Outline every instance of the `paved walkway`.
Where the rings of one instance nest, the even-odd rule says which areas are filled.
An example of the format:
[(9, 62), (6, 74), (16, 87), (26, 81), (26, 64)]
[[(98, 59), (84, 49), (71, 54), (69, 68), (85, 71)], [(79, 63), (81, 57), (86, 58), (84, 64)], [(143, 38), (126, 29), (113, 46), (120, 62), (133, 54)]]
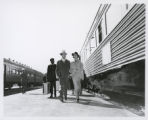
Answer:
[(30, 91), (25, 94), (21, 94), (21, 93), (4, 97), (4, 116), (8, 117), (11, 116), (18, 117), (16, 116), (23, 117), (49, 117), (53, 117), (58, 116), (65, 117), (69, 116), (74, 117), (78, 117), (82, 116), (85, 117), (89, 116), (102, 117), (106, 117), (116, 116), (120, 117), (124, 116), (128, 116), (132, 117), (133, 116), (138, 116), (118, 106), (116, 106), (107, 101), (102, 99), (103, 98), (95, 97), (89, 93), (83, 92), (83, 96), (80, 97), (80, 103), (76, 103), (75, 98), (75, 96), (71, 95), (71, 91), (68, 91), (68, 100), (64, 103), (60, 103), (62, 102), (58, 100), (60, 99), (49, 99), (50, 94), (46, 95), (43, 95), (42, 93), (42, 89), (40, 89), (36, 90)]

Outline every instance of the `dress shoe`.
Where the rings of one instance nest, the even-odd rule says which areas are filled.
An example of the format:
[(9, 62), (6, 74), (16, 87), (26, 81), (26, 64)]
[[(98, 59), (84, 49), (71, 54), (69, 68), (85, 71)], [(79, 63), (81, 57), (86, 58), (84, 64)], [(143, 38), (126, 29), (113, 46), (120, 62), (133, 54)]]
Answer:
[(53, 96), (50, 96), (50, 98), (53, 98)]
[(60, 97), (60, 101), (63, 102), (64, 102), (62, 97), (61, 99)]

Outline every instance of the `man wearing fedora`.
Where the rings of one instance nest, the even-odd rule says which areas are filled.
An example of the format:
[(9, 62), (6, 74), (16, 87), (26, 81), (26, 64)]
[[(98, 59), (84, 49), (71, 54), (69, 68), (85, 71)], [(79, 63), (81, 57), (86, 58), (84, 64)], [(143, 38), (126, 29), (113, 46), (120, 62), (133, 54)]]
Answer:
[(70, 61), (66, 59), (66, 57), (67, 53), (63, 50), (60, 54), (62, 58), (62, 59), (57, 62), (57, 64), (56, 73), (60, 81), (61, 88), (60, 93), (60, 99), (63, 103), (63, 94), (65, 98), (66, 101), (67, 99), (67, 93), (68, 81), (70, 66)]

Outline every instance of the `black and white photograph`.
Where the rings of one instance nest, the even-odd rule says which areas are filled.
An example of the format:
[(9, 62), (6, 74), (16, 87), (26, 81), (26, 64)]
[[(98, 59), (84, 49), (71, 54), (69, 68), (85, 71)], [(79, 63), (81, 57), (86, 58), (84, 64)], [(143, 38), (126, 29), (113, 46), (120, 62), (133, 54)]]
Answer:
[(138, 2), (123, 1), (105, 2), (98, 0), (0, 0), (0, 59), (1, 67), (0, 71), (1, 81), (0, 89), (1, 95), (0, 99), (1, 103), (1, 117), (4, 119), (32, 119), (36, 118), (57, 119), (63, 118), (68, 119), (84, 118), (89, 119), (103, 119), (107, 118), (112, 119), (126, 117), (123, 119), (137, 118), (145, 120), (146, 118), (146, 44), (146, 9), (147, 5), (144, 1)]

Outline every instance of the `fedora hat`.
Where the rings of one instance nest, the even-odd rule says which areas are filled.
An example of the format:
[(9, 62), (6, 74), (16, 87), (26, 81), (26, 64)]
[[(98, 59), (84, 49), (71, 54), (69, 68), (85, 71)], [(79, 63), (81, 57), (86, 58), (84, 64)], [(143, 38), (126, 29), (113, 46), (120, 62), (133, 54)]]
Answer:
[(54, 58), (51, 58), (50, 61), (54, 60)]
[(65, 54), (66, 55), (68, 54), (64, 51), (66, 50), (64, 50), (59, 54), (61, 55)]

